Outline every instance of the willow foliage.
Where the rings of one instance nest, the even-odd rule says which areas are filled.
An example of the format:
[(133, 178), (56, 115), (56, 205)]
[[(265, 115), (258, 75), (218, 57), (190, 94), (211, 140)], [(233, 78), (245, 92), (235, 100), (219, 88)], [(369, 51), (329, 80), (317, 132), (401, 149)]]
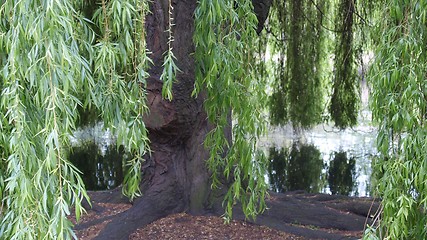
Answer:
[[(194, 94), (206, 90), (207, 98), (205, 105), (209, 120), (216, 126), (209, 134), (205, 142), (211, 153), (208, 162), (208, 167), (213, 173), (213, 186), (218, 186), (219, 182), (218, 177), (223, 173), (225, 177), (233, 180), (225, 200), (227, 218), (231, 217), (233, 204), (239, 199), (242, 203), (245, 214), (252, 217), (265, 209), (264, 199), (267, 186), (263, 180), (265, 172), (265, 163), (262, 157), (257, 157), (256, 146), (258, 137), (264, 132), (263, 125), (264, 117), (261, 111), (265, 95), (262, 80), (255, 75), (254, 68), (256, 61), (254, 49), (246, 47), (255, 44), (257, 20), (250, 1), (212, 0), (214, 1), (200, 1), (195, 13), (196, 27), (194, 37), (196, 48), (195, 56), (197, 65), (196, 70), (196, 84)], [(230, 144), (224, 134), (226, 129), (232, 127), (233, 140)], [(229, 126), (231, 116), (233, 120), (233, 126)]]
[[(54, 1), (50, 0), (0, 0), (0, 207), (0, 236), (5, 239), (69, 239), (73, 237), (70, 221), (66, 218), (73, 206), (78, 218), (83, 211), (81, 201), (88, 197), (78, 171), (68, 160), (70, 137), (76, 128), (79, 109), (99, 112), (103, 121), (134, 158), (129, 161), (123, 191), (131, 199), (139, 195), (140, 170), (144, 155), (149, 152), (149, 142), (142, 116), (147, 112), (145, 87), (150, 61), (145, 39), (145, 18), (149, 11), (149, 0)], [(354, 125), (357, 108), (358, 81), (355, 72), (355, 62), (359, 53), (358, 45), (363, 39), (354, 26), (365, 22), (359, 6), (369, 5), (366, 1), (342, 0), (329, 2), (313, 0), (295, 1), (274, 1), (266, 33), (259, 43), (256, 32), (257, 22), (251, 1), (239, 0), (199, 1), (195, 13), (195, 29), (194, 36), (196, 68), (195, 94), (206, 96), (205, 107), (213, 127), (205, 142), (211, 153), (207, 163), (213, 174), (213, 185), (218, 186), (222, 175), (232, 181), (225, 199), (227, 217), (231, 217), (233, 203), (240, 201), (247, 216), (254, 216), (265, 209), (265, 160), (256, 153), (257, 139), (264, 132), (262, 107), (266, 100), (266, 65), (260, 64), (271, 52), (275, 82), (271, 105), (272, 121), (281, 125), (291, 120), (297, 126), (308, 127), (322, 120), (327, 86), (331, 82), (332, 96), (329, 113), (339, 128)], [(376, 59), (371, 71), (373, 117), (379, 121), (378, 145), (382, 156), (378, 163), (379, 193), (383, 200), (383, 209), (380, 226), (377, 230), (381, 237), (393, 239), (418, 239), (426, 234), (427, 171), (425, 138), (427, 134), (425, 124), (427, 104), (425, 40), (427, 1), (407, 1), (383, 2), (385, 9), (375, 33)], [(177, 71), (172, 47), (173, 35), (172, 1), (168, 1), (168, 48), (164, 54), (162, 97), (170, 100), (173, 96), (172, 87)], [(334, 77), (330, 80), (324, 70), (329, 70), (331, 55), (334, 55)], [(233, 140), (229, 143), (224, 133), (232, 127)], [(331, 49), (326, 40), (335, 38), (337, 44)], [(265, 42), (270, 49), (264, 47), (254, 48)]]
[(350, 126), (354, 126), (357, 122), (359, 95), (359, 86), (355, 63), (356, 54), (355, 43), (355, 31), (356, 5), (354, 0), (342, 0), (338, 5), (336, 21), (337, 23), (337, 39), (334, 53), (335, 57), (334, 62), (334, 67), (333, 90), (329, 110), (333, 121), (335, 122), (336, 126), (343, 129)]
[(125, 1), (118, 0), (102, 1), (93, 15), (93, 20), (99, 33), (94, 45), (89, 49), (93, 67), (93, 78), (98, 81), (88, 93), (93, 97), (93, 103), (97, 109), (102, 109), (102, 118), (106, 126), (111, 126), (112, 132), (118, 136), (118, 142), (122, 143), (130, 151), (134, 157), (128, 162), (129, 170), (125, 177), (123, 192), (132, 199), (139, 195), (140, 168), (145, 154), (149, 151), (147, 132), (142, 117), (148, 109), (145, 103), (146, 97), (145, 89), (147, 73), (147, 67), (150, 61), (146, 47), (144, 18), (148, 11), (148, 2), (132, 0)]
[(0, 186), (2, 197), (1, 226), (0, 235), (6, 239), (68, 239), (72, 236), (71, 223), (66, 217), (70, 212), (70, 207), (74, 205), (77, 218), (83, 211), (80, 201), (88, 197), (78, 171), (67, 159), (67, 150), (70, 145), (70, 136), (76, 128), (77, 107), (102, 109), (103, 119), (129, 150), (137, 157), (131, 161), (131, 174), (137, 177), (129, 177), (124, 190), (132, 197), (138, 193), (138, 184), (133, 180), (140, 175), (139, 165), (147, 149), (146, 131), (141, 116), (146, 111), (144, 86), (148, 59), (143, 39), (144, 33), (143, 19), (148, 10), (146, 1), (102, 1), (94, 15), (92, 21), (85, 18), (82, 10), (86, 7), (79, 1), (47, 1), (25, 0), (23, 1), (1, 1), (0, 10), (0, 84), (1, 88), (0, 109), (1, 122), (0, 153), (1, 158), (0, 169), (1, 173)]
[(361, 55), (365, 40), (360, 37), (365, 29), (366, 24), (363, 20), (366, 16), (365, 11), (358, 12), (357, 6), (364, 5), (365, 1), (357, 5), (354, 0), (322, 1), (309, 0), (299, 1), (277, 1), (273, 3), (266, 34), (263, 36), (268, 38), (268, 43), (271, 48), (272, 61), (273, 91), (270, 98), (270, 112), (272, 125), (283, 125), (290, 122), (296, 127), (309, 128), (327, 119), (331, 119), (337, 127), (342, 129), (353, 126), (357, 123), (360, 78), (357, 74), (357, 61)]
[(369, 230), (369, 237), (380, 239), (424, 239), (427, 234), (427, 217), (426, 213), (427, 205), (427, 150), (426, 145), (427, 127), (426, 123), (427, 95), (426, 75), (427, 63), (426, 40), (427, 26), (427, 1), (388, 1), (383, 3), (378, 23), (373, 32), (375, 49), (375, 61), (370, 71), (370, 80), (373, 90), (371, 104), (374, 118), (379, 124), (377, 143), (381, 155), (377, 162), (375, 174), (378, 179), (377, 191), (382, 199), (382, 211), (379, 217), (379, 227)]
[(86, 194), (77, 170), (66, 160), (65, 146), (69, 143), (68, 134), (74, 129), (75, 115), (71, 114), (80, 101), (76, 96), (82, 87), (74, 80), (74, 76), (81, 76), (80, 72), (88, 71), (88, 63), (79, 53), (80, 40), (74, 34), (64, 35), (60, 32), (73, 32), (74, 26), (80, 19), (71, 16), (75, 12), (71, 3), (53, 4), (53, 2), (23, 1), (18, 2), (6, 1), (0, 6), (1, 16), (8, 16), (8, 18), (1, 17), (0, 50), (4, 55), (1, 74), (2, 90), (1, 98), (2, 126), (2, 165), (6, 166), (5, 173), (5, 184), (3, 206), (1, 235), (7, 239), (36, 239), (44, 237), (61, 239), (70, 235), (70, 223), (65, 217), (69, 212), (69, 203), (75, 202), (77, 215), (81, 214), (81, 200)]
[(322, 13), (328, 8), (328, 3), (323, 1), (307, 1), (274, 1), (270, 20), (271, 32), (270, 41), (272, 45), (272, 54), (278, 58), (278, 64), (274, 64), (274, 71), (275, 79), (274, 88), (270, 102), (270, 111), (272, 123), (281, 125), (291, 122), (296, 126), (300, 126), (304, 128), (310, 127), (322, 121), (325, 81), (323, 72), (325, 69), (325, 46), (326, 34), (325, 30), (322, 26), (327, 22)]

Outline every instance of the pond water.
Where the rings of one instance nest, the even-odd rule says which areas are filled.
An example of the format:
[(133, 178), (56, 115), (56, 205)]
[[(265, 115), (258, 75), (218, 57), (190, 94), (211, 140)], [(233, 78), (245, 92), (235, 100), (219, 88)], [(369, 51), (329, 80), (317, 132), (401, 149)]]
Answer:
[[(267, 135), (262, 138), (259, 145), (269, 159), (268, 173), (265, 177), (273, 191), (281, 192), (293, 190), (305, 190), (309, 192), (316, 192), (357, 196), (370, 196), (371, 178), (371, 160), (377, 153), (375, 146), (376, 129), (372, 126), (370, 121), (371, 117), (370, 112), (367, 108), (367, 90), (364, 98), (362, 94), (362, 105), (364, 109), (360, 113), (358, 126), (351, 129), (340, 131), (328, 125), (320, 125), (310, 130), (304, 131), (295, 131), (291, 126), (279, 127), (270, 127)], [(111, 189), (121, 184), (123, 180), (123, 164), (127, 156), (122, 149), (115, 147), (116, 140), (109, 131), (103, 130), (102, 122), (79, 130), (71, 137), (72, 147), (70, 154), (70, 160), (82, 173), (82, 177), (88, 190), (96, 190)]]
[(361, 81), (361, 107), (358, 118), (358, 126), (341, 131), (327, 124), (319, 125), (309, 130), (294, 130), (290, 125), (282, 127), (270, 127), (267, 135), (260, 139), (259, 147), (263, 150), (269, 161), (269, 170), (266, 179), (270, 186), (271, 190), (279, 192), (294, 190), (305, 190), (309, 192), (318, 192), (332, 194), (338, 194), (363, 197), (371, 195), (371, 161), (378, 154), (375, 146), (377, 130), (371, 123), (372, 116), (368, 106), (369, 98), (369, 90), (365, 81)]
[(358, 126), (351, 129), (340, 131), (330, 126), (320, 125), (310, 130), (304, 131), (295, 131), (291, 126), (279, 127), (272, 127), (267, 135), (261, 139), (260, 147), (264, 152), (269, 161), (269, 172), (266, 179), (272, 190), (279, 192), (294, 190), (305, 190), (309, 192), (316, 192), (357, 196), (370, 196), (371, 178), (371, 160), (377, 153), (375, 146), (376, 129), (369, 123), (370, 112), (366, 110), (361, 112)]
[[(371, 158), (377, 154), (375, 146), (376, 129), (362, 121), (358, 127), (342, 131), (326, 126), (318, 126), (312, 130), (296, 132), (290, 126), (271, 128), (267, 136), (262, 138), (260, 146), (269, 160), (268, 173), (266, 180), (270, 185), (271, 190), (278, 192), (297, 190), (355, 196), (370, 196)], [(121, 148), (116, 148), (115, 139), (109, 132), (102, 129), (102, 123), (92, 128), (86, 128), (76, 132), (72, 140), (73, 146), (70, 152), (70, 161), (77, 166), (82, 173), (83, 180), (88, 190), (98, 190), (111, 189), (121, 184), (123, 180), (123, 163), (126, 159), (126, 155)]]
[(77, 130), (71, 140), (72, 146), (70, 150), (69, 157), (70, 161), (82, 172), (81, 176), (87, 190), (100, 190), (113, 189), (122, 183), (123, 179), (123, 162), (125, 161), (126, 157), (122, 147), (116, 147), (116, 139), (107, 131), (103, 130), (103, 126), (101, 122), (91, 127), (87, 127)]

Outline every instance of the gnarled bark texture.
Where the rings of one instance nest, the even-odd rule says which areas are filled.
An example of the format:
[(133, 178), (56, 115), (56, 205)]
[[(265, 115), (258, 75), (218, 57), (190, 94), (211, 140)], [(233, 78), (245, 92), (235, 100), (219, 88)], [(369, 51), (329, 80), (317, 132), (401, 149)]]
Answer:
[(194, 30), (194, 12), (197, 0), (187, 0), (173, 1), (173, 15), (175, 26), (172, 31), (175, 39), (173, 43), (174, 53), (177, 59), (177, 64), (181, 71), (177, 76), (177, 81), (173, 87), (173, 100), (169, 102), (161, 97), (162, 83), (160, 79), (163, 61), (163, 54), (167, 48), (167, 38), (166, 27), (168, 23), (168, 0), (156, 0), (151, 3), (151, 13), (146, 20), (147, 40), (148, 47), (152, 54), (153, 65), (150, 70), (150, 77), (148, 81), (148, 102), (150, 113), (144, 120), (149, 131), (149, 136), (151, 143), (152, 154), (143, 167), (143, 181), (142, 186), (143, 194), (141, 198), (136, 199), (132, 208), (114, 219), (100, 234), (97, 239), (126, 239), (134, 230), (168, 214), (185, 211), (197, 214), (201, 214), (212, 207), (215, 198), (210, 188), (209, 176), (205, 163), (209, 153), (203, 143), (205, 138), (211, 127), (208, 122), (203, 106), (204, 96), (202, 92), (197, 98), (191, 97), (195, 79), (194, 68), (194, 60), (191, 54), (195, 51), (192, 38)]

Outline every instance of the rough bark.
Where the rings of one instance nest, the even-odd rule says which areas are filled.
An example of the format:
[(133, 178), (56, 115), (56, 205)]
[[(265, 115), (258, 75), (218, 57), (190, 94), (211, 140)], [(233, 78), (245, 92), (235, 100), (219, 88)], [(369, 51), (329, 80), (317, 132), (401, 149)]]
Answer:
[(175, 26), (173, 32), (175, 40), (173, 46), (178, 66), (182, 72), (177, 75), (177, 81), (173, 87), (173, 100), (169, 102), (161, 97), (162, 82), (160, 81), (163, 59), (163, 54), (167, 48), (167, 36), (165, 30), (168, 23), (167, 6), (168, 1), (162, 0), (152, 1), (151, 8), (151, 13), (146, 20), (147, 38), (147, 45), (152, 54), (153, 65), (151, 69), (147, 87), (150, 112), (144, 120), (149, 131), (150, 145), (152, 153), (143, 167), (143, 181), (142, 186), (143, 196), (135, 201), (132, 208), (114, 219), (96, 239), (126, 239), (134, 230), (168, 214), (185, 211), (195, 214), (201, 214), (210, 209), (212, 201), (215, 197), (211, 192), (209, 175), (205, 163), (209, 153), (203, 143), (205, 138), (211, 127), (208, 122), (203, 106), (204, 97), (203, 93), (196, 98), (191, 96), (195, 81), (194, 66), (194, 60), (191, 55), (194, 51), (193, 40), (194, 22), (193, 15), (196, 5), (196, 0), (178, 1), (173, 1)]

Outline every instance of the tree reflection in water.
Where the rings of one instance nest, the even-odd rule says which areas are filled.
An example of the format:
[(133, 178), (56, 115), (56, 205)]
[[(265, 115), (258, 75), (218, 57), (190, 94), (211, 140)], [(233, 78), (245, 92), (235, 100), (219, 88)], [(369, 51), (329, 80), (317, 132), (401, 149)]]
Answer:
[(286, 171), (289, 154), (287, 148), (283, 148), (283, 147), (279, 150), (278, 151), (275, 147), (271, 147), (270, 149), (269, 147), (269, 159), (270, 159), (268, 168), (268, 172), (270, 183), (271, 189), (276, 192), (285, 192), (287, 188), (286, 185), (287, 171)]
[(326, 186), (326, 175), (324, 171), (322, 171), (325, 167), (320, 151), (313, 145), (302, 144), (295, 141), (290, 149), (282, 148), (279, 151), (275, 148), (270, 148), (269, 157), (270, 161), (269, 168), (269, 172), (270, 184), (273, 191), (280, 192), (296, 190), (304, 190), (308, 192), (319, 192)]
[(70, 161), (82, 172), (81, 176), (87, 190), (105, 190), (114, 188), (122, 183), (123, 179), (123, 170), (122, 165), (124, 156), (124, 152), (122, 147), (117, 148), (115, 145), (104, 146), (106, 147), (104, 154), (99, 147), (94, 141), (89, 141), (87, 142), (81, 143), (77, 146), (72, 147), (69, 157)]
[[(342, 151), (333, 153), (333, 158), (330, 162), (328, 173), (328, 181), (330, 190), (332, 194), (350, 195), (351, 191), (352, 192), (355, 188), (357, 192), (356, 175), (356, 171), (355, 167), (356, 165), (356, 161), (354, 157), (348, 158), (346, 152)], [(358, 195), (357, 193), (354, 195)]]
[(269, 165), (268, 169), (270, 185), (272, 190), (278, 192), (283, 192), (297, 190), (304, 190), (311, 193), (322, 192), (329, 192), (333, 194), (349, 195), (353, 194), (357, 195), (356, 172), (356, 159), (353, 157), (348, 158), (346, 152), (342, 151), (332, 153), (329, 163), (329, 167), (323, 160), (321, 152), (316, 146), (312, 145), (303, 144), (297, 141), (293, 143), (291, 147), (287, 148), (283, 147), (279, 149), (273, 147), (269, 148)]

